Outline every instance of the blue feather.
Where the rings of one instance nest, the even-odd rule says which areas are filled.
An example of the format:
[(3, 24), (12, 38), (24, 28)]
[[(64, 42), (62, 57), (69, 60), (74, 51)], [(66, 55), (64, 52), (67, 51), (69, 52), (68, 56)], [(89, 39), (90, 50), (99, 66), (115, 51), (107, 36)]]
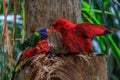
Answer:
[(43, 27), (44, 28), (40, 28), (36, 31), (40, 34), (41, 34), (41, 38), (47, 38), (47, 28)]

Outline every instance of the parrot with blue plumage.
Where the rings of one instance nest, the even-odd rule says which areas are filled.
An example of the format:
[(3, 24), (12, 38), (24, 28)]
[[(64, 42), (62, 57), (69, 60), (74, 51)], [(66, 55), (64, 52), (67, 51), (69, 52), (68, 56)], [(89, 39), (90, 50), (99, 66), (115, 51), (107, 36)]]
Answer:
[(41, 28), (39, 29), (32, 35), (26, 40), (21, 44), (19, 48), (22, 50), (24, 50), (28, 48), (36, 45), (40, 39), (47, 38), (47, 28)]
[(50, 49), (50, 48), (47, 38), (49, 32), (50, 31), (46, 29), (48, 28), (41, 28), (36, 32), (29, 38), (24, 42), (23, 43), (21, 46), (24, 51), (22, 53), (18, 61), (17, 60), (17, 65), (16, 63), (15, 69), (12, 76), (11, 80), (14, 80), (15, 78), (15, 77), (23, 67), (26, 63), (28, 61), (34, 56), (37, 54), (41, 54), (44, 53), (42, 54), (47, 53), (45, 54), (49, 53)]

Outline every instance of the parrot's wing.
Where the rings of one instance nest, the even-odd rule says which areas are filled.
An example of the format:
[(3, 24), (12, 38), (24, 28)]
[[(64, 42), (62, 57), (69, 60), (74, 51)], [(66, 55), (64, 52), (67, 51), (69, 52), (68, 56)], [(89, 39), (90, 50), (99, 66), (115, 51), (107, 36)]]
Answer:
[(86, 30), (88, 33), (92, 33), (93, 36), (95, 34), (98, 35), (104, 34), (107, 29), (105, 26), (96, 24), (92, 24), (88, 22), (85, 22), (80, 24), (82, 28)]
[(93, 38), (94, 35), (102, 35), (103, 34), (115, 32), (116, 31), (110, 28), (109, 29), (106, 27), (102, 25), (95, 24), (91, 24), (88, 22), (83, 22), (85, 23), (77, 24), (76, 27), (77, 34), (79, 32), (80, 35), (81, 33), (84, 37)]
[(88, 29), (87, 26), (88, 25), (90, 25), (90, 23), (86, 22), (80, 24), (76, 24), (75, 28), (75, 32), (77, 36), (81, 36), (85, 38), (90, 38), (90, 34)]
[(109, 29), (107, 26), (95, 24), (89, 24), (88, 27), (89, 33), (91, 33), (93, 35), (100, 35), (107, 34), (111, 34), (115, 32), (117, 32), (117, 30), (113, 28), (109, 27)]
[(88, 28), (89, 32), (93, 34), (94, 35), (98, 35), (105, 34), (108, 29), (105, 27), (101, 25), (94, 24), (90, 24), (89, 26), (88, 24)]

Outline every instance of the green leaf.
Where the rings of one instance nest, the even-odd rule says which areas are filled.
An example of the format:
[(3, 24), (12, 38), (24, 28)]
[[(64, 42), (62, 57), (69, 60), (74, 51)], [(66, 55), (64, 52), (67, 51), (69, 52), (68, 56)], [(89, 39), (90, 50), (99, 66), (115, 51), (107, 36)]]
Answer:
[(94, 23), (93, 22), (87, 15), (83, 13), (83, 15), (90, 23)]
[(97, 36), (97, 39), (100, 45), (102, 52), (103, 53), (107, 52), (106, 51), (106, 48), (104, 40), (105, 40), (105, 36)]
[(25, 35), (25, 31), (23, 27), (21, 33), (22, 36), (22, 40), (24, 40)]
[(83, 1), (82, 2), (83, 7), (88, 8), (86, 9), (90, 9), (90, 6), (87, 2)]
[(115, 52), (119, 57), (120, 59), (120, 50), (115, 43), (111, 36), (112, 35), (108, 35), (109, 40), (111, 44), (111, 45)]
[[(98, 13), (102, 14), (102, 11), (97, 9), (90, 9), (89, 11), (91, 12)], [(115, 14), (109, 11), (105, 11), (105, 14), (113, 16), (115, 16)], [(84, 11), (88, 12), (88, 9), (86, 8), (82, 8), (82, 11)], [(119, 16), (120, 18), (120, 15)]]
[(111, 36), (112, 35), (108, 35), (109, 42), (111, 43), (112, 53), (117, 64), (117, 65), (119, 68), (120, 70), (120, 50), (115, 43)]

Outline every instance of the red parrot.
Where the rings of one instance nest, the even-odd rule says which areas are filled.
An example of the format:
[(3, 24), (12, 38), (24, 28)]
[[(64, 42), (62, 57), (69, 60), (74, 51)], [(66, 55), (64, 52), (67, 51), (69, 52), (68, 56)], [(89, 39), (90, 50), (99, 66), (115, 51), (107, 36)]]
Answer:
[(92, 44), (91, 40), (93, 39), (94, 35), (101, 35), (107, 33), (108, 33), (111, 31), (105, 27), (101, 25), (93, 24), (91, 24), (87, 22), (82, 23), (78, 24), (74, 24), (69, 21), (69, 20), (62, 18), (61, 18), (57, 20), (52, 23), (52, 28), (56, 29), (55, 30), (60, 32), (62, 36), (63, 40), (65, 44), (68, 48), (70, 53), (74, 53), (87, 54), (93, 54), (94, 52), (92, 48)]

